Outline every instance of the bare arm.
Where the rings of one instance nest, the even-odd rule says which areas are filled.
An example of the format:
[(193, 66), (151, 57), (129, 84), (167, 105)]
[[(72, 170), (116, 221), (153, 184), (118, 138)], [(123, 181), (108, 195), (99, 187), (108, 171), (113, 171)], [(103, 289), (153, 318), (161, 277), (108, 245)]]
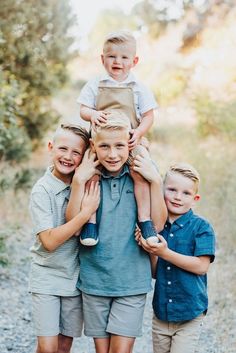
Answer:
[(156, 255), (150, 254), (149, 255), (151, 267), (152, 277), (154, 279), (156, 279), (156, 275), (157, 265), (158, 257)]
[(148, 132), (152, 125), (154, 120), (154, 113), (153, 109), (142, 115), (142, 119), (139, 125), (136, 129), (131, 130), (131, 135), (132, 135), (129, 141), (129, 148), (131, 149), (135, 147), (138, 143), (141, 137), (142, 137)]
[(154, 121), (154, 110), (152, 109), (142, 115), (142, 119), (138, 128), (137, 129), (140, 133), (141, 136), (143, 136), (148, 132), (152, 125)]
[(181, 254), (169, 249), (167, 243), (164, 238), (160, 235), (158, 235), (160, 242), (152, 245), (148, 245), (144, 239), (140, 240), (142, 247), (151, 254), (158, 256), (178, 267), (189, 272), (199, 275), (205, 274), (208, 270), (210, 263), (210, 256), (207, 255), (203, 256), (190, 256)]
[(84, 225), (88, 221), (91, 216), (96, 210), (99, 204), (100, 198), (100, 191), (98, 183), (93, 183), (90, 188), (90, 189), (86, 191), (82, 202), (81, 211), (75, 215), (75, 217), (68, 222), (55, 228), (49, 229), (39, 233), (39, 237), (45, 249), (49, 251), (53, 251), (76, 233), (76, 231)]

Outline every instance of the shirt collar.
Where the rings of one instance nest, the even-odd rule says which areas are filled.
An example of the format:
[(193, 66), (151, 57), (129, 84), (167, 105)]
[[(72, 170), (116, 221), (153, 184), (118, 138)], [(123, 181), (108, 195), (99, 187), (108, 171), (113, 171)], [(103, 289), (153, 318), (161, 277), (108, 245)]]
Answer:
[(110, 82), (109, 81), (113, 83), (124, 84), (135, 83), (136, 81), (136, 79), (133, 73), (131, 71), (128, 76), (124, 81), (120, 82), (119, 82), (115, 80), (107, 73), (106, 72), (103, 76), (102, 74), (100, 81), (106, 81)]
[(173, 223), (173, 225), (177, 225), (178, 227), (182, 228), (188, 223), (190, 218), (192, 217), (193, 213), (192, 209), (191, 209), (186, 213), (184, 214), (180, 217), (176, 219)]
[(108, 171), (104, 168), (102, 168), (101, 173), (104, 178), (117, 178), (117, 179), (122, 177), (122, 176), (126, 174), (130, 174), (129, 169), (129, 167), (125, 164), (122, 169), (120, 173), (116, 176), (114, 177), (110, 175)]
[(55, 194), (58, 194), (66, 189), (69, 190), (70, 190), (70, 185), (67, 184), (62, 181), (52, 174), (53, 168), (53, 166), (49, 166), (51, 167), (48, 167), (45, 174), (46, 174), (47, 178), (47, 182), (51, 185), (52, 189)]

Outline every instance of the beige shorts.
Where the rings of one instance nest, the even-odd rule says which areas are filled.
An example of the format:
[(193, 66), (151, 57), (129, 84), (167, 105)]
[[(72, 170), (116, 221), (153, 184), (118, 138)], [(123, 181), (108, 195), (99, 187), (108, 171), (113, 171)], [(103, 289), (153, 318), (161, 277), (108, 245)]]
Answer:
[(146, 298), (146, 294), (136, 295), (121, 297), (107, 297), (90, 295), (83, 293), (83, 300), (84, 322), (85, 329), (84, 332), (86, 336), (97, 338), (103, 338), (108, 337), (112, 334), (127, 337), (137, 337), (142, 335), (142, 324)]
[(204, 314), (202, 314), (192, 320), (179, 322), (170, 322), (164, 321), (157, 319), (155, 315), (153, 315), (152, 329), (153, 345), (153, 352), (156, 353), (194, 353), (196, 349), (199, 339), (203, 323)]
[(59, 333), (69, 337), (80, 337), (82, 332), (83, 325), (82, 304), (82, 300), (81, 295), (76, 296), (72, 297), (65, 297), (32, 293), (32, 314), (35, 327), (35, 332), (37, 336), (57, 336)]

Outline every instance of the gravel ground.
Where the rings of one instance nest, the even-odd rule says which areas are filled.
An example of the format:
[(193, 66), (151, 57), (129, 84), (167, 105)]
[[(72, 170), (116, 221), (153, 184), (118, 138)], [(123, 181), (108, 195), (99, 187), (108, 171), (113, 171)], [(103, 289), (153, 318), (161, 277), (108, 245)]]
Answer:
[[(30, 296), (27, 291), (29, 264), (29, 254), (28, 249), (30, 242), (27, 229), (20, 229), (14, 242), (7, 250), (11, 253), (10, 260), (11, 262), (9, 266), (1, 269), (0, 276), (0, 310), (1, 314), (0, 329), (0, 353), (6, 353), (10, 352), (19, 353), (35, 353), (35, 340), (31, 318), (31, 311)], [(236, 344), (235, 331), (236, 325), (235, 304), (235, 297), (231, 295), (230, 288), (227, 287), (228, 281), (224, 283), (224, 275), (219, 259), (212, 267), (209, 274), (210, 292), (210, 305), (209, 312), (205, 320), (197, 352), (195, 353), (236, 353)], [(151, 303), (152, 293), (149, 293), (145, 313), (143, 332), (143, 336), (137, 339), (135, 344), (134, 353), (152, 353), (151, 336), (151, 318), (152, 314)], [(94, 353), (93, 342), (84, 337), (74, 341), (72, 353)], [(231, 274), (231, 281), (235, 280), (235, 269)], [(227, 270), (231, 267), (229, 262)], [(219, 273), (220, 268), (222, 273)]]

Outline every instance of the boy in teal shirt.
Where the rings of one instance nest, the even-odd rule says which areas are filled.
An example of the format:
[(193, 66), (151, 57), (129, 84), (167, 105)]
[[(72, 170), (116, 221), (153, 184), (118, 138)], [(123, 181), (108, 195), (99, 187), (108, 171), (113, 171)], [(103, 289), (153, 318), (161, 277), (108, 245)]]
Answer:
[[(151, 271), (149, 257), (145, 251), (137, 245), (134, 235), (137, 219), (137, 208), (134, 193), (133, 181), (126, 163), (129, 153), (128, 147), (130, 124), (129, 120), (123, 113), (111, 112), (105, 125), (96, 127), (92, 132), (91, 147), (102, 167), (101, 172), (101, 202), (97, 213), (98, 225), (98, 231), (100, 240), (95, 247), (80, 246), (80, 273), (77, 287), (82, 291), (85, 328), (85, 335), (93, 337), (97, 353), (107, 353), (115, 349), (120, 352), (131, 353), (136, 337), (141, 335), (143, 314), (147, 292), (151, 290)], [(151, 201), (152, 219), (158, 230), (162, 230), (166, 217), (166, 209), (163, 197), (161, 179), (150, 158), (145, 158), (145, 168), (149, 173), (149, 179), (152, 198)], [(72, 184), (72, 192), (69, 204), (68, 213), (69, 217), (73, 216), (78, 210), (76, 195), (84, 190), (86, 179), (81, 180), (81, 175), (85, 175), (87, 170), (93, 165), (94, 161), (83, 162), (74, 176)]]

